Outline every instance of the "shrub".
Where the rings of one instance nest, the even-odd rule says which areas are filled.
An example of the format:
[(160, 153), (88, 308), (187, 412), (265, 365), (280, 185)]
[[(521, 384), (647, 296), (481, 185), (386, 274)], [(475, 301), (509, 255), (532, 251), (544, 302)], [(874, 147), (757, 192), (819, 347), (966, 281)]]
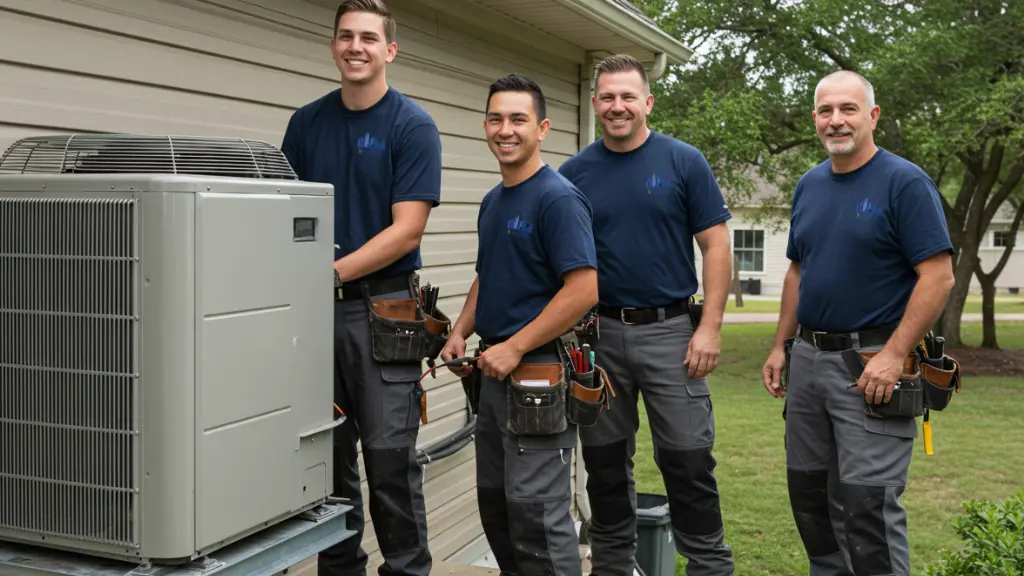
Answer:
[(971, 500), (964, 503), (964, 511), (955, 521), (955, 530), (965, 542), (963, 549), (945, 552), (943, 558), (927, 568), (927, 576), (1024, 576), (1024, 492), (1019, 492), (1014, 496), (1000, 502), (980, 501)]

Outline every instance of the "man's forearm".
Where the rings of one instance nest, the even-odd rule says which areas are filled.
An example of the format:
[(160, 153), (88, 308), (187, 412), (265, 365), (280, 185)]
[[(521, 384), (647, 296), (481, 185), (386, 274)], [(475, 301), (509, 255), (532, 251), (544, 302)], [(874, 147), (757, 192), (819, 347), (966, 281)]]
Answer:
[(572, 328), (597, 304), (598, 298), (596, 271), (589, 269), (591, 282), (584, 281), (564, 285), (536, 318), (511, 337), (508, 342), (524, 354), (562, 335)]
[(415, 234), (402, 227), (393, 225), (386, 228), (367, 242), (360, 248), (336, 261), (336, 266), (343, 282), (347, 282), (364, 277), (386, 267), (414, 249), (420, 244), (421, 234)]
[(899, 357), (907, 356), (921, 340), (930, 327), (934, 325), (945, 306), (950, 291), (952, 287), (952, 276), (943, 275), (939, 277), (920, 276), (912, 293), (902, 319), (885, 346), (885, 350)]
[(467, 339), (473, 334), (475, 326), (475, 310), (477, 306), (479, 278), (477, 277), (473, 281), (465, 302), (457, 320), (453, 326), (452, 333), (460, 335), (463, 339)]
[(702, 271), (704, 291), (704, 300), (701, 317), (701, 325), (707, 325), (717, 329), (721, 328), (732, 275), (732, 257), (728, 246), (711, 246), (703, 255)]
[(779, 318), (775, 338), (774, 345), (779, 348), (783, 347), (786, 339), (794, 335), (797, 327), (796, 311), (799, 298), (799, 288), (801, 277), (799, 265), (791, 263), (785, 276), (780, 308)]

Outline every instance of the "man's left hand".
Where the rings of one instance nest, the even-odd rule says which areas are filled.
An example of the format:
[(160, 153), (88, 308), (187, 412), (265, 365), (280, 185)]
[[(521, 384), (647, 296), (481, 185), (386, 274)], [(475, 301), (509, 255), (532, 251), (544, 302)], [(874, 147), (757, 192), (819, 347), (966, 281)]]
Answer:
[(486, 375), (497, 380), (502, 380), (518, 366), (522, 360), (523, 354), (516, 349), (517, 348), (507, 342), (503, 342), (487, 349), (480, 355), (477, 361), (477, 367)]
[(892, 396), (895, 386), (901, 375), (904, 363), (904, 359), (883, 350), (868, 361), (861, 376), (856, 383), (858, 391), (863, 394), (867, 402), (875, 404), (887, 403)]
[(688, 367), (688, 376), (692, 379), (704, 378), (712, 372), (718, 365), (721, 348), (721, 340), (720, 333), (711, 327), (699, 326), (690, 340), (684, 362)]

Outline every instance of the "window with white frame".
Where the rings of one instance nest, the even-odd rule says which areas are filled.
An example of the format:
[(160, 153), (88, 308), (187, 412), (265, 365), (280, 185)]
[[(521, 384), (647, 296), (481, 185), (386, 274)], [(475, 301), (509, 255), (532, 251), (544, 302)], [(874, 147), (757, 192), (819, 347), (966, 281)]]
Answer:
[(733, 246), (735, 262), (740, 273), (759, 272), (764, 272), (764, 230), (734, 230)]
[(1009, 243), (1010, 235), (1009, 231), (1003, 230), (993, 231), (993, 238), (992, 236), (993, 247), (1006, 247)]

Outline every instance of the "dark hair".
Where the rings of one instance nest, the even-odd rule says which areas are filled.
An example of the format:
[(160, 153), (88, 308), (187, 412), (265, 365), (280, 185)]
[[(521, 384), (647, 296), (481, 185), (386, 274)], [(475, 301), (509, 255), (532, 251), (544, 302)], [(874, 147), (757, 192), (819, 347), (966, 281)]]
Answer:
[(338, 7), (334, 22), (334, 33), (336, 36), (342, 16), (349, 12), (363, 12), (375, 14), (383, 18), (384, 22), (385, 40), (389, 43), (393, 42), (396, 36), (396, 23), (394, 18), (390, 11), (382, 0), (344, 0)]
[(494, 81), (490, 86), (487, 102), (487, 108), (489, 108), (489, 104), (493, 95), (499, 92), (527, 92), (532, 94), (534, 106), (537, 116), (538, 123), (546, 119), (546, 100), (539, 86), (533, 81), (523, 75), (515, 74), (510, 74)]
[(644, 87), (649, 91), (649, 78), (643, 64), (637, 59), (627, 54), (616, 54), (601, 61), (596, 67), (594, 82), (594, 86), (595, 92), (600, 74), (632, 71), (636, 71), (640, 74)]

